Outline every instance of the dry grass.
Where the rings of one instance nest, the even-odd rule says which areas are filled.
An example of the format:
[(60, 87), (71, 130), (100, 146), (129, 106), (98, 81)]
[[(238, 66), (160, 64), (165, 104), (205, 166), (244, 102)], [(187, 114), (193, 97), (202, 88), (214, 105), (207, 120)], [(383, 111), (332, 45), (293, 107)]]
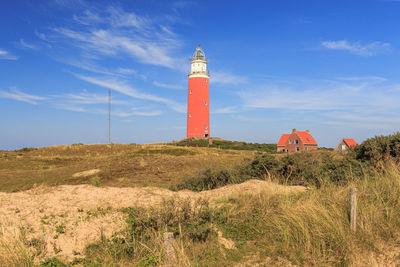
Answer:
[[(205, 148), (190, 148), (167, 145), (130, 145), (115, 144), (111, 145), (80, 145), (48, 147), (23, 151), (0, 151), (0, 191), (7, 192), (12, 192), (29, 189), (35, 185), (90, 184), (92, 175), (98, 175), (100, 185), (105, 185), (121, 187), (132, 186), (159, 186), (166, 187), (195, 175), (201, 170), (207, 168), (221, 169), (230, 168), (240, 162), (246, 157), (252, 157), (254, 152), (248, 151), (235, 151)], [(98, 174), (80, 175), (81, 173), (95, 169), (101, 170)]]

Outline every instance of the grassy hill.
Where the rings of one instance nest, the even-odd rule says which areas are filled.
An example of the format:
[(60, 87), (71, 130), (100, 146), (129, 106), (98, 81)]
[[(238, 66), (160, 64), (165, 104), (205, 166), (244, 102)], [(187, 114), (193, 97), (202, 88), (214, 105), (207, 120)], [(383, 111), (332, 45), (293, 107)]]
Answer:
[[(94, 183), (104, 185), (121, 187), (126, 186), (147, 186), (152, 185), (166, 187), (195, 175), (200, 171), (209, 168), (218, 169), (229, 168), (241, 162), (244, 158), (253, 156), (254, 152), (250, 151), (238, 151), (207, 148), (179, 147), (171, 145), (138, 145), (134, 144), (90, 145), (68, 145), (39, 148), (26, 148), (16, 151), (0, 151), (0, 191), (10, 192), (32, 188), (34, 184), (38, 185), (42, 184), (47, 185), (76, 184)], [(89, 170), (100, 170), (93, 175), (77, 174)]]
[[(39, 189), (11, 194), (0, 193), (1, 212), (7, 214), (0, 223), (0, 265), (43, 266), (166, 266), (162, 235), (166, 231), (174, 232), (175, 241), (175, 255), (179, 266), (399, 266), (400, 259), (400, 134), (369, 138), (357, 147), (355, 152), (345, 154), (324, 150), (300, 153), (274, 154), (250, 150), (239, 150), (208, 147), (189, 147), (174, 145), (92, 145), (62, 146), (20, 151), (1, 151), (0, 180), (3, 191), (23, 189), (25, 183), (66, 184), (92, 183), (101, 187), (85, 186), (51, 189)], [(81, 240), (82, 224), (100, 234), (78, 251), (73, 250), (69, 259), (63, 256), (61, 244), (68, 239)], [(358, 189), (357, 232), (351, 232), (349, 218), (349, 190), (354, 187)], [(188, 190), (173, 192), (166, 189), (148, 188), (102, 188), (101, 185), (129, 186), (144, 185), (149, 181), (154, 185)], [(75, 176), (85, 171), (97, 169), (101, 172), (87, 176)], [(44, 205), (49, 197), (63, 203)], [(22, 217), (37, 221), (35, 228)], [(6, 217), (22, 224), (3, 222)], [(103, 201), (94, 201), (89, 197), (90, 193)], [(46, 207), (31, 206), (32, 200)], [(7, 230), (11, 226), (14, 230), (7, 236)], [(46, 244), (55, 250), (45, 250)]]

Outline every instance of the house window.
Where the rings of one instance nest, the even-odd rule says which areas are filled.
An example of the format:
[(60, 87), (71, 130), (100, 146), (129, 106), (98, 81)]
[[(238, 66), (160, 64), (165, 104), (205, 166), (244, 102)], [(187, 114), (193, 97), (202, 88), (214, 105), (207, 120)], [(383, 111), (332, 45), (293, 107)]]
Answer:
[(292, 140), (290, 138), (289, 140), (289, 144), (292, 144)]
[(295, 144), (299, 144), (299, 140), (297, 139), (295, 139)]
[(288, 152), (288, 149), (286, 149), (286, 152)]
[(192, 94), (192, 90), (190, 90), (190, 94)]
[(296, 147), (296, 151), (300, 151), (300, 148), (298, 147)]
[(189, 115), (190, 119), (192, 116), (191, 112)]
[(308, 149), (308, 147), (305, 147), (305, 151), (309, 150)]
[(346, 150), (346, 145), (342, 145), (342, 149), (343, 151)]

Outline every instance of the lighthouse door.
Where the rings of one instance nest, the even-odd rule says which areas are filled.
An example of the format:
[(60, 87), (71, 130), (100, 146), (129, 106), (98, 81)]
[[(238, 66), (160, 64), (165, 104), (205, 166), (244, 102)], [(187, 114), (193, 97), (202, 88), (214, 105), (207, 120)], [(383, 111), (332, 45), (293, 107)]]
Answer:
[(205, 134), (206, 139), (208, 136), (208, 134)]

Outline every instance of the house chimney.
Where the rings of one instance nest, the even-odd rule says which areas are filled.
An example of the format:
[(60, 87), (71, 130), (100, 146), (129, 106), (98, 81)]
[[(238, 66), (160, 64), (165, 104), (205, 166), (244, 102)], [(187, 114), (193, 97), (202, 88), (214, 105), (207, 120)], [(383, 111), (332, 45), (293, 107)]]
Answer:
[(306, 130), (307, 133), (310, 133), (310, 130)]
[(296, 132), (296, 129), (294, 129), (293, 128), (292, 133)]

